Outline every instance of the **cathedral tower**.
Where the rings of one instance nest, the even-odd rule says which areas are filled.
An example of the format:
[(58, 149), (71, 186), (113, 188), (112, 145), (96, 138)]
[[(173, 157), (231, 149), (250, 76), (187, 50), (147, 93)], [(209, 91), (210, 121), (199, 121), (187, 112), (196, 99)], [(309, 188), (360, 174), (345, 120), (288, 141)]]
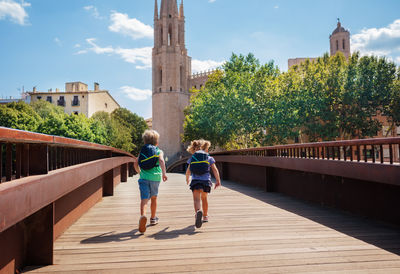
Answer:
[(335, 55), (338, 51), (342, 52), (347, 59), (350, 57), (350, 34), (348, 30), (344, 29), (341, 25), (339, 18), (338, 21), (337, 27), (330, 36), (330, 52), (331, 56)]
[(189, 105), (189, 89), (188, 85), (191, 74), (191, 59), (187, 54), (187, 50), (185, 46), (185, 21), (183, 4), (183, 0), (180, 5), (179, 12), (176, 0), (162, 0), (161, 5), (160, 14), (158, 11), (158, 1), (155, 0), (154, 23), (154, 46), (152, 54), (152, 107), (153, 129), (160, 133), (160, 148), (164, 151), (167, 162), (171, 163), (177, 160), (183, 149), (181, 138), (183, 131), (184, 114), (183, 111), (185, 107)]

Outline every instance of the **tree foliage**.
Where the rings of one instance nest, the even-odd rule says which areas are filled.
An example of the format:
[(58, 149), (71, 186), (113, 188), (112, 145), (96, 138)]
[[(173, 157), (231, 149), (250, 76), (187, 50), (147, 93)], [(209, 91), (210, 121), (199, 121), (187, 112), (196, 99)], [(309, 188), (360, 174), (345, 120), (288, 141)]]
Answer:
[(287, 72), (280, 72), (272, 62), (263, 65), (251, 54), (246, 56), (233, 54), (229, 61), (223, 65), (223, 69), (213, 74), (201, 90), (194, 90), (190, 106), (185, 110), (184, 139), (187, 141), (198, 138), (207, 138), (220, 147), (228, 148), (243, 148), (261, 145), (280, 144), (299, 139), (299, 141), (325, 141), (339, 139), (363, 138), (375, 136), (382, 126), (377, 116), (384, 115), (394, 126), (400, 124), (400, 88), (399, 72), (394, 63), (382, 58), (371, 56), (360, 57), (358, 53), (353, 54), (348, 60), (340, 53), (331, 57), (326, 54), (314, 61), (307, 61), (298, 66), (294, 66)]
[(126, 109), (117, 109), (111, 114), (104, 112), (96, 112), (89, 120), (84, 114), (73, 114), (69, 115), (65, 113), (63, 108), (54, 105), (46, 101), (40, 100), (29, 105), (23, 102), (0, 105), (0, 126), (36, 132), (82, 140), (110, 146), (124, 150), (136, 154), (142, 143), (141, 135), (147, 127), (144, 119)]

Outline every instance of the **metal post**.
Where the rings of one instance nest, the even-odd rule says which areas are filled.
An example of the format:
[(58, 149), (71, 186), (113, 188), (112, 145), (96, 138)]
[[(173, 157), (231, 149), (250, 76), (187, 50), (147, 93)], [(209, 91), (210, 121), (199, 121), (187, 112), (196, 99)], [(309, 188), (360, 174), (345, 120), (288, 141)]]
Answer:
[(16, 147), (16, 166), (15, 164), (16, 172), (16, 179), (20, 179), (21, 178), (22, 164), (22, 155), (23, 145), (21, 144), (17, 144)]
[(6, 168), (5, 173), (6, 177), (6, 181), (11, 181), (12, 179), (12, 145), (11, 143), (7, 143), (6, 146)]

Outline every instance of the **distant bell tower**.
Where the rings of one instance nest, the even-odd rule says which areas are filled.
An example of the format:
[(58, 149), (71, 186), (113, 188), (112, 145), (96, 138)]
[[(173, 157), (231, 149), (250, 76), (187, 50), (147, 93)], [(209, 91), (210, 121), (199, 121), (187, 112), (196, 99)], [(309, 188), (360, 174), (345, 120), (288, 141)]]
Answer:
[(158, 1), (155, 0), (154, 23), (154, 46), (152, 54), (152, 109), (153, 129), (160, 133), (160, 142), (159, 146), (164, 152), (167, 159), (167, 163), (171, 163), (177, 160), (183, 149), (181, 138), (183, 132), (184, 112), (184, 108), (189, 105), (189, 81), (191, 74), (191, 59), (187, 54), (187, 50), (185, 46), (185, 21), (183, 4), (183, 0), (181, 1), (179, 12), (176, 0), (162, 0), (160, 13), (158, 13)]
[(338, 19), (337, 27), (333, 32), (331, 36), (330, 34), (330, 54), (331, 56), (335, 55), (338, 51), (342, 52), (347, 59), (350, 57), (350, 32), (342, 27), (339, 18)]

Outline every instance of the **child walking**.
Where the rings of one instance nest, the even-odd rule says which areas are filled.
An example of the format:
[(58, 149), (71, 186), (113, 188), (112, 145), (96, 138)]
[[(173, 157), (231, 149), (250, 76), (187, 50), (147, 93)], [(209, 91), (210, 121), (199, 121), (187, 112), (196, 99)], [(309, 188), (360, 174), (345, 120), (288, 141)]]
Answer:
[(191, 142), (191, 144), (188, 148), (187, 151), (193, 155), (188, 161), (189, 166), (186, 172), (186, 181), (189, 185), (190, 175), (192, 178), (190, 185), (190, 189), (192, 190), (193, 196), (195, 215), (195, 227), (200, 228), (203, 222), (208, 222), (208, 195), (211, 191), (212, 184), (210, 170), (211, 169), (216, 179), (215, 189), (221, 185), (220, 176), (213, 157), (209, 156), (208, 151), (211, 144), (209, 141), (203, 140), (196, 140)]
[(140, 211), (141, 216), (139, 220), (139, 232), (143, 234), (146, 230), (147, 219), (146, 214), (146, 209), (148, 201), (151, 200), (151, 212), (150, 225), (156, 225), (159, 220), (156, 216), (158, 191), (160, 180), (167, 181), (165, 161), (164, 162), (163, 151), (158, 148), (159, 139), (160, 135), (155, 130), (146, 130), (143, 134), (143, 140), (145, 145), (142, 147), (137, 160), (134, 164), (135, 170), (140, 173), (139, 184), (140, 194), (141, 198)]

